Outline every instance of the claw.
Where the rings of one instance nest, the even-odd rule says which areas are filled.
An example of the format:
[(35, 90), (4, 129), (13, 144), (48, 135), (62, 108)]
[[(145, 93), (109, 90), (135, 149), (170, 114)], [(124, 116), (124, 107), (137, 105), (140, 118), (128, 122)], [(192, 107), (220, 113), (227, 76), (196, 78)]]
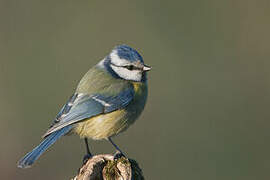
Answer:
[(86, 154), (83, 158), (83, 165), (86, 164), (87, 161), (91, 158), (92, 158), (92, 155), (90, 154)]
[(126, 157), (123, 153), (117, 150), (115, 154), (114, 155), (114, 160), (117, 160), (121, 158), (122, 157)]

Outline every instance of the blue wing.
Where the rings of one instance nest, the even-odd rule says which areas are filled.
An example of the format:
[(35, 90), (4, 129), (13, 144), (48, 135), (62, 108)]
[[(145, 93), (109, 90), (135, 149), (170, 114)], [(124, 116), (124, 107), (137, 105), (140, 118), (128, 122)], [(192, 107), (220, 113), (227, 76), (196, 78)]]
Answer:
[(74, 94), (64, 106), (59, 113), (56, 118), (49, 130), (45, 133), (44, 137), (45, 137), (52, 133), (72, 124), (73, 124), (100, 114), (104, 114), (126, 107), (132, 100), (134, 96), (134, 88), (127, 88), (127, 89), (114, 96), (107, 96), (100, 94), (95, 94), (91, 95), (87, 94)]
[(25, 155), (18, 163), (18, 167), (22, 168), (26, 168), (31, 166), (43, 153), (61, 137), (69, 132), (72, 128), (72, 124), (79, 122), (82, 120), (104, 113), (108, 113), (124, 107), (128, 105), (132, 100), (134, 96), (134, 91), (132, 87), (123, 91), (115, 96), (105, 96), (100, 94), (90, 95), (81, 94), (75, 93), (62, 108), (56, 117), (56, 118), (51, 127), (44, 136), (44, 140), (35, 148), (30, 152)]
[(130, 89), (123, 91), (116, 96), (108, 96), (108, 97), (101, 95), (98, 94), (93, 96), (92, 98), (104, 105), (104, 113), (108, 113), (127, 106), (132, 99), (133, 99), (134, 95), (134, 91), (133, 89)]

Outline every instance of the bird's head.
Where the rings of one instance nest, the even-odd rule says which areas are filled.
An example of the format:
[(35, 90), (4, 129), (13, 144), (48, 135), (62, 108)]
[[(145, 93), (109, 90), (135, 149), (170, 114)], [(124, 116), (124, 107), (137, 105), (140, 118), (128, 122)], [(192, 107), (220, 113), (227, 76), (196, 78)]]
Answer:
[(107, 69), (113, 74), (123, 79), (128, 80), (140, 82), (142, 82), (146, 80), (146, 72), (150, 70), (152, 68), (149, 66), (145, 65), (142, 56), (134, 49), (126, 45), (118, 45), (120, 46), (116, 46), (106, 58), (104, 64)]

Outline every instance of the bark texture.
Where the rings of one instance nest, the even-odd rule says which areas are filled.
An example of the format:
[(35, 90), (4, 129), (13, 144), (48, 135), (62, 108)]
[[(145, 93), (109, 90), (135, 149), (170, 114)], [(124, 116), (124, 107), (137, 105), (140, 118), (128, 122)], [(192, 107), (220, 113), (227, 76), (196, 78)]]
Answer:
[(125, 157), (121, 157), (117, 159), (114, 159), (114, 156), (109, 154), (101, 154), (103, 155), (98, 155), (94, 156), (87, 161), (79, 170), (79, 173), (72, 179), (70, 180), (144, 180), (143, 176), (142, 171), (135, 160), (129, 159)]

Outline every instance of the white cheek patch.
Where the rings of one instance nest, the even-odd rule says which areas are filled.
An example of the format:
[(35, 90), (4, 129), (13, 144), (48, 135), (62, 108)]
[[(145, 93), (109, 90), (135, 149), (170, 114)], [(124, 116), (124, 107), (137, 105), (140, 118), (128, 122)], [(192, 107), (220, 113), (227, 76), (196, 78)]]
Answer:
[(121, 77), (122, 78), (127, 80), (140, 81), (141, 81), (142, 77), (142, 74), (140, 70), (129, 70), (123, 67), (119, 67), (112, 65), (111, 66), (111, 67), (115, 73)]
[(119, 58), (119, 57), (116, 50), (113, 50), (111, 54), (110, 55), (111, 59), (111, 63), (117, 65), (118, 66), (122, 66), (126, 64), (130, 64), (129, 63), (127, 60)]

